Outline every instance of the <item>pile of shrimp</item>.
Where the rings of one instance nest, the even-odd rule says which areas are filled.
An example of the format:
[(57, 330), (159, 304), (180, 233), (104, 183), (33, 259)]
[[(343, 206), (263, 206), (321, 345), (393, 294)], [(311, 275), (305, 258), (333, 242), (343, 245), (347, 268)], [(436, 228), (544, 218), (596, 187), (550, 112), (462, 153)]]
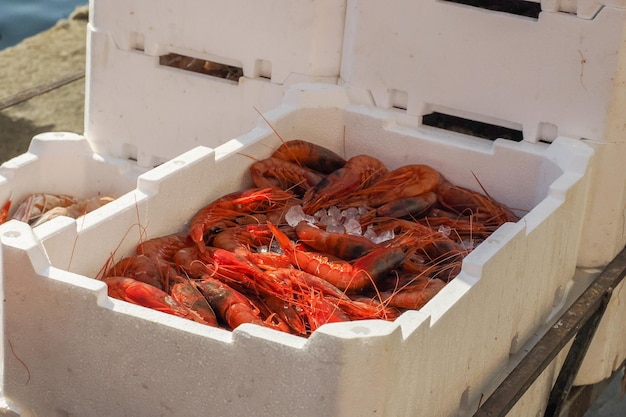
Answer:
[(75, 219), (114, 200), (114, 196), (104, 195), (99, 195), (89, 198), (83, 199), (68, 195), (63, 194), (41, 193), (32, 193), (18, 203), (14, 215), (10, 217), (9, 213), (12, 203), (10, 199), (0, 208), (0, 224), (12, 219), (18, 220), (27, 223), (34, 228), (58, 216), (65, 216), (75, 218)]
[(103, 269), (102, 279), (108, 286), (108, 293), (112, 297), (209, 325), (233, 330), (243, 323), (251, 323), (306, 337), (323, 324), (366, 319), (393, 320), (408, 309), (420, 309), (460, 272), (462, 260), (477, 244), (504, 223), (519, 220), (511, 210), (488, 196), (452, 184), (433, 168), (418, 163), (391, 170), (373, 156), (357, 155), (347, 160), (327, 149), (309, 142), (295, 140), (283, 143), (269, 158), (251, 164), (250, 173), (255, 187), (222, 196), (198, 211), (190, 220), (186, 231), (141, 242), (134, 253)]

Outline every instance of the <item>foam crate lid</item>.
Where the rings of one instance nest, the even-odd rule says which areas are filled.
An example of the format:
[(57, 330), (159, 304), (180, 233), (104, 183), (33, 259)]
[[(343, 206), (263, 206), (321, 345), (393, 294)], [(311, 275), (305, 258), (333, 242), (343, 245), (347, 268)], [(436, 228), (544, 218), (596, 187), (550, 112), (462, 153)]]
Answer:
[[(306, 339), (247, 324), (232, 332), (216, 329), (108, 298), (104, 284), (91, 279), (113, 253), (119, 258), (136, 246), (141, 231), (146, 239), (184, 230), (191, 214), (216, 197), (250, 185), (249, 158), (263, 159), (281, 142), (263, 122), (253, 130), (207, 153), (195, 148), (139, 176), (136, 189), (80, 221), (61, 217), (35, 233), (23, 223), (12, 221), (0, 227), (4, 273), (3, 333), (5, 337), (2, 392), (16, 409), (38, 415), (52, 409), (78, 415), (127, 414), (153, 416), (174, 409), (179, 416), (196, 416), (211, 408), (213, 414), (228, 416), (251, 414), (263, 416), (324, 415), (349, 416), (415, 414), (426, 408), (431, 416), (448, 416), (460, 410), (475, 410), (492, 377), (524, 343), (565, 296), (573, 271), (588, 182), (586, 173), (592, 150), (579, 141), (560, 137), (550, 145), (498, 141), (491, 143), (430, 128), (416, 128), (394, 112), (353, 103), (346, 88), (316, 85), (290, 89), (283, 104), (265, 115), (282, 135), (310, 140), (347, 155), (366, 153), (377, 155), (391, 167), (413, 162), (429, 163), (457, 184), (477, 188), (470, 173), (472, 169), (495, 198), (528, 212), (520, 222), (505, 224), (465, 258), (461, 274), (420, 311), (409, 311), (394, 322), (370, 321), (328, 324)], [(564, 245), (546, 245), (552, 239), (561, 239)], [(451, 337), (464, 343), (449, 343)]]
[(124, 50), (139, 49), (152, 56), (163, 55), (173, 52), (191, 56), (202, 54), (210, 56), (210, 60), (243, 68), (244, 74), (253, 79), (260, 74), (264, 66), (271, 66), (272, 80), (284, 79), (292, 72), (306, 75), (335, 76), (339, 71), (346, 5), (345, 0), (317, 0), (306, 2), (295, 2), (287, 0), (271, 0), (257, 1), (243, 0), (227, 2), (198, 0), (165, 0), (151, 1), (145, 0), (113, 1), (95, 0), (90, 3), (90, 22), (96, 29), (111, 32), (117, 45)]
[(373, 0), (359, 0), (348, 4), (341, 74), (341, 79), (354, 88), (364, 89), (372, 95), (377, 106), (384, 108), (405, 108), (408, 114), (422, 116), (436, 112), (507, 127), (522, 131), (524, 140), (535, 142), (541, 140), (551, 142), (557, 135), (603, 142), (624, 142), (624, 136), (620, 134), (621, 118), (626, 109), (623, 94), (625, 46), (626, 9), (623, 2), (608, 2), (589, 20), (569, 13), (541, 11), (537, 19), (486, 10), (445, 1), (399, 2), (384, 5)]

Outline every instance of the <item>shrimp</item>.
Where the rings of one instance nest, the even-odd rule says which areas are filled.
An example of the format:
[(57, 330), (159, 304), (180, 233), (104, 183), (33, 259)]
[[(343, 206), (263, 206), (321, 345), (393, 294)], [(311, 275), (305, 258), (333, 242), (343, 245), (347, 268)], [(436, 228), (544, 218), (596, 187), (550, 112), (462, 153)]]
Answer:
[(180, 317), (186, 318), (204, 324), (208, 324), (198, 314), (179, 303), (171, 296), (165, 292), (153, 286), (131, 278), (110, 276), (101, 280), (106, 283), (108, 288), (108, 294), (110, 297), (153, 309)]
[(349, 159), (344, 166), (328, 175), (314, 187), (305, 193), (303, 210), (307, 213), (313, 213), (326, 205), (332, 205), (336, 202), (340, 201), (350, 194), (374, 183), (382, 176), (388, 172), (384, 164), (376, 158), (366, 155), (358, 155)]
[(380, 218), (371, 222), (372, 229), (376, 232), (383, 230), (391, 230), (397, 236), (389, 241), (390, 245), (404, 248), (406, 256), (401, 266), (402, 270), (407, 272), (424, 273), (442, 269), (451, 270), (450, 266), (443, 266), (447, 264), (459, 265), (456, 269), (458, 274), (463, 257), (468, 252), (454, 241), (444, 234), (419, 223), (401, 219), (390, 219)]
[(356, 191), (350, 201), (354, 206), (355, 202), (372, 207), (378, 207), (391, 202), (401, 199), (418, 196), (436, 190), (442, 178), (439, 172), (427, 165), (416, 164), (402, 166), (392, 171), (388, 172), (370, 186), (360, 190)]
[(489, 196), (485, 196), (477, 192), (458, 186), (454, 185), (448, 181), (443, 181), (438, 187), (437, 191), (439, 204), (446, 210), (462, 215), (467, 215), (471, 216), (473, 220), (484, 223), (485, 225), (498, 227), (507, 222), (517, 222), (519, 219), (510, 209), (503, 204), (499, 203)]
[(383, 304), (392, 307), (407, 309), (419, 310), (439, 292), (447, 283), (439, 279), (435, 279), (425, 276), (415, 276), (405, 285), (393, 291), (380, 293), (383, 300)]
[(208, 248), (202, 253), (196, 245), (180, 249), (174, 254), (174, 263), (177, 269), (187, 276), (198, 279), (207, 274), (214, 274), (216, 270), (215, 262), (212, 257), (213, 248)]
[(136, 248), (137, 254), (146, 256), (158, 267), (163, 279), (163, 289), (167, 292), (169, 289), (169, 281), (176, 276), (175, 267), (175, 262), (174, 257), (178, 250), (191, 246), (193, 244), (186, 233), (178, 233), (174, 234), (153, 238), (138, 244)]
[(111, 268), (106, 272), (105, 277), (128, 277), (148, 284), (162, 290), (164, 287), (161, 272), (157, 265), (148, 257), (144, 255), (136, 255), (124, 258), (119, 261)]
[(30, 195), (19, 204), (12, 218), (32, 225), (35, 222), (46, 212), (56, 207), (69, 207), (77, 202), (74, 197), (67, 195), (43, 193), (37, 193)]
[(326, 148), (316, 144), (302, 140), (291, 140), (283, 143), (272, 155), (272, 157), (288, 161), (324, 174), (328, 174), (342, 167), (346, 164), (346, 160), (334, 152)]
[(463, 252), (453, 251), (449, 253), (443, 253), (437, 257), (433, 258), (425, 253), (423, 249), (417, 249), (408, 253), (407, 257), (400, 267), (401, 271), (405, 273), (409, 273), (426, 276), (433, 278), (437, 278), (445, 282), (449, 282), (459, 274), (462, 268)]
[(89, 199), (76, 200), (76, 202), (68, 206), (58, 206), (50, 209), (41, 214), (32, 224), (33, 228), (58, 216), (63, 216), (70, 217), (75, 219), (109, 203), (115, 199), (113, 196), (97, 196)]
[(308, 299), (308, 308), (305, 309), (303, 313), (306, 316), (310, 331), (311, 332), (315, 331), (322, 325), (329, 323), (350, 321), (350, 317), (336, 305), (325, 298), (319, 295), (312, 294)]
[(209, 276), (204, 276), (201, 280), (197, 282), (197, 286), (211, 306), (222, 319), (233, 329), (244, 323), (250, 323), (265, 326), (266, 324), (260, 316), (260, 310), (246, 297), (242, 294), (221, 281)]
[(245, 258), (228, 251), (217, 248), (212, 253), (212, 257), (215, 263), (213, 275), (223, 280), (228, 280), (228, 284), (233, 284), (247, 289), (251, 289), (256, 293), (271, 294), (275, 295), (285, 293), (285, 287), (271, 276), (267, 274), (260, 268)]
[(431, 208), (424, 217), (418, 220), (418, 222), (433, 229), (437, 229), (443, 227), (453, 229), (457, 235), (459, 239), (469, 239), (473, 241), (478, 241), (489, 236), (497, 227), (491, 226), (487, 226), (483, 223), (476, 221), (470, 216), (461, 215), (452, 213), (436, 208)]
[(205, 234), (218, 228), (222, 228), (228, 225), (236, 225), (235, 220), (240, 217), (250, 216), (250, 213), (263, 213), (284, 205), (295, 196), (292, 193), (274, 188), (253, 188), (240, 192), (235, 192), (224, 196), (214, 201), (197, 212), (191, 219), (188, 233), (191, 238), (198, 246), (201, 251), (205, 250), (204, 240)]
[(301, 270), (290, 268), (281, 268), (267, 273), (285, 282), (289, 282), (293, 289), (306, 298), (306, 294), (310, 294), (316, 292), (320, 294), (328, 300), (329, 299), (352, 319), (361, 319), (386, 318), (390, 313), (384, 306), (380, 305), (367, 304), (353, 300), (345, 294), (345, 292), (336, 287), (329, 282), (312, 274)]
[(264, 320), (266, 324), (270, 324), (276, 329), (287, 333), (291, 333), (299, 335), (306, 335), (307, 332), (306, 325), (293, 300), (286, 301), (274, 295), (268, 294), (257, 300), (256, 305), (266, 310), (264, 314), (268, 317)]
[[(294, 291), (291, 298), (283, 302), (283, 309), (290, 308), (298, 318), (291, 317), (288, 321), (297, 333), (304, 334), (312, 332), (322, 325), (331, 322), (341, 322), (350, 320), (350, 316), (341, 307), (351, 304), (352, 300), (341, 291), (328, 282), (307, 272), (291, 268), (284, 268), (267, 272), (272, 276), (283, 281), (286, 286), (291, 286)], [(275, 297), (284, 301), (284, 297)]]
[(351, 300), (344, 292), (333, 285), (329, 282), (314, 275), (304, 271), (292, 268), (277, 268), (266, 273), (278, 281), (284, 283), (292, 288), (297, 292), (301, 294), (307, 294), (313, 291), (319, 292), (325, 296), (334, 298), (338, 300), (347, 301)]
[(234, 251), (239, 248), (259, 248), (270, 244), (272, 236), (271, 232), (268, 227), (263, 224), (257, 224), (253, 225), (248, 225), (234, 226), (226, 229), (214, 235), (212, 242), (212, 246), (230, 251)]
[(0, 212), (0, 224), (1, 224), (7, 221), (9, 217), (9, 211), (12, 203), (10, 199), (1, 207)]
[(267, 250), (271, 244), (272, 234), (268, 227), (263, 224), (258, 224), (254, 225), (245, 225), (230, 227), (216, 234), (213, 238), (212, 243), (213, 247), (224, 249), (234, 253), (239, 256), (243, 257), (262, 268), (270, 268), (285, 267), (290, 265), (288, 258), (281, 254)]
[(272, 157), (253, 163), (250, 168), (250, 172), (255, 186), (260, 187), (275, 187), (281, 189), (294, 191), (297, 195), (302, 195), (311, 188), (317, 185), (324, 177), (323, 175), (310, 169), (282, 159)]
[(400, 198), (393, 200), (378, 207), (375, 212), (376, 216), (383, 217), (389, 217), (398, 218), (407, 217), (416, 218), (425, 213), (437, 203), (437, 195), (431, 191), (415, 196)]
[(369, 239), (362, 236), (330, 232), (323, 230), (304, 221), (300, 221), (296, 226), (296, 232), (300, 242), (305, 244), (316, 250), (330, 254), (344, 260), (350, 261), (358, 258), (375, 249), (381, 247)]
[(214, 327), (218, 326), (217, 318), (214, 311), (202, 293), (198, 290), (196, 285), (193, 281), (181, 279), (181, 280), (173, 285), (170, 292), (172, 297), (182, 305), (198, 313), (207, 324)]
[(275, 226), (267, 222), (282, 249), (295, 265), (305, 271), (323, 278), (342, 290), (353, 291), (359, 291), (373, 284), (384, 275), (401, 264), (405, 257), (404, 249), (397, 247), (380, 247), (371, 251), (351, 264), (345, 261), (330, 261), (328, 257), (319, 253), (307, 252), (297, 249), (287, 236)]

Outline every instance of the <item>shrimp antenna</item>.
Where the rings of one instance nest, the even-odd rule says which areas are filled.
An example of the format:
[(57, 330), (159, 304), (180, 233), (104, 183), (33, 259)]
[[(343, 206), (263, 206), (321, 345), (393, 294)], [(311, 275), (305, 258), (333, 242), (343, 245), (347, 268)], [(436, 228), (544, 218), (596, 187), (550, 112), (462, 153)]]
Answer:
[(490, 200), (494, 200), (490, 194), (487, 191), (478, 178), (476, 174), (472, 171), (470, 171), (477, 182), (484, 193)]
[(284, 139), (282, 137), (275, 128), (263, 114), (259, 109), (254, 106), (253, 107), (254, 109), (276, 135), (280, 140), (283, 143), (285, 143)]

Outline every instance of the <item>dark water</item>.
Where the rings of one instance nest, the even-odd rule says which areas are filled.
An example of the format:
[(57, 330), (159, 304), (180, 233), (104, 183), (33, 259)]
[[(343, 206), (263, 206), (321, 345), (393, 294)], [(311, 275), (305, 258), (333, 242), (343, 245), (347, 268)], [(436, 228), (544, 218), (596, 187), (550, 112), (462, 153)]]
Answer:
[(14, 45), (18, 43), (23, 39), (36, 34), (53, 26), (60, 19), (67, 18), (72, 11), (78, 6), (87, 4), (89, 0), (0, 0), (0, 50)]

